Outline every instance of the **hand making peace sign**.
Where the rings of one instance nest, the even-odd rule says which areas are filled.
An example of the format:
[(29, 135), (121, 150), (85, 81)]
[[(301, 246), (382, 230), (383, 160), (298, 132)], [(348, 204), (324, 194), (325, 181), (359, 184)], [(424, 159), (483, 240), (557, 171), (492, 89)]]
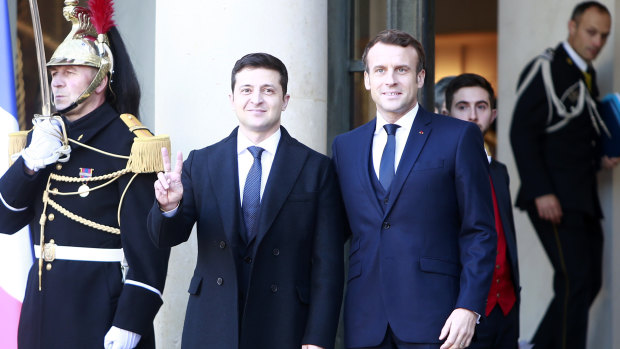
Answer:
[(163, 147), (161, 150), (165, 172), (159, 172), (157, 175), (158, 179), (154, 184), (155, 194), (161, 210), (166, 211), (170, 211), (177, 207), (183, 196), (183, 186), (181, 180), (183, 161), (182, 152), (178, 151), (174, 171), (171, 171), (171, 163), (167, 148)]

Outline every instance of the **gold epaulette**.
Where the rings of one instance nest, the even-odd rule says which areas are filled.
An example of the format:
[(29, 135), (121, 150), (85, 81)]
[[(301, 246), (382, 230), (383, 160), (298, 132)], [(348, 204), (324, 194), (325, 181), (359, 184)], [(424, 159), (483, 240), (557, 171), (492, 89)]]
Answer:
[(9, 133), (9, 138), (8, 155), (9, 167), (15, 162), (12, 160), (13, 155), (21, 152), (26, 146), (27, 140), (27, 136), (30, 131), (19, 131), (15, 132)]
[(161, 152), (161, 148), (165, 147), (170, 151), (170, 139), (168, 135), (156, 136), (151, 133), (146, 126), (143, 126), (139, 119), (130, 114), (121, 114), (120, 117), (130, 130), (135, 136), (128, 162), (127, 167), (131, 172), (138, 173), (150, 173), (162, 171), (164, 170)]

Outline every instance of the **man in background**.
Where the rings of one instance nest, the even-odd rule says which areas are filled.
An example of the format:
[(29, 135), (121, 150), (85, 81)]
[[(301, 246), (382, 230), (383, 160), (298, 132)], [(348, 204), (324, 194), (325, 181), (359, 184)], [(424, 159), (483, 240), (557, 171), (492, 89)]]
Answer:
[[(491, 288), (489, 292), (485, 309), (485, 317), (476, 328), (476, 336), (469, 348), (486, 349), (502, 349), (517, 348), (519, 333), (519, 273), (517, 259), (517, 247), (509, 185), (509, 176), (505, 165), (488, 155), (489, 167), (496, 230), (498, 235), (497, 246), (497, 253)], [(483, 134), (487, 132), (497, 116), (495, 95), (491, 84), (482, 76), (474, 74), (461, 74), (453, 79), (447, 87), (445, 94), (445, 99), (450, 116), (474, 123), (478, 126)]]
[(550, 49), (529, 63), (520, 75), (510, 135), (514, 154), (521, 181), (521, 187), (517, 195), (516, 206), (527, 212), (554, 270), (554, 296), (532, 340), (536, 348), (586, 348), (589, 309), (600, 289), (602, 281), (602, 264), (603, 234), (600, 222), (602, 214), (597, 191), (597, 172), (601, 167), (612, 168), (619, 160), (601, 156), (600, 138), (606, 129), (597, 111), (597, 98), (599, 94), (592, 62), (604, 47), (611, 30), (611, 15), (605, 6), (594, 0), (577, 4), (568, 23), (568, 38), (554, 49)]
[(434, 111), (435, 113), (448, 114), (445, 101), (445, 92), (447, 87), (450, 82), (456, 76), (447, 76), (442, 78), (435, 84), (434, 93), (434, 100), (435, 106)]

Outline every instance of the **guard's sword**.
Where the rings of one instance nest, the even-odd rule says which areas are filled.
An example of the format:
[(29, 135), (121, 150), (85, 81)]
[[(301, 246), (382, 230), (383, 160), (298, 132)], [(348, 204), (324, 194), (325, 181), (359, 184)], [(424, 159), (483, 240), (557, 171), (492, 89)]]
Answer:
[(43, 43), (39, 12), (38, 9), (37, 0), (29, 0), (30, 7), (33, 26), (34, 35), (39, 75), (39, 81), (41, 94), (42, 108), (41, 114), (44, 116), (50, 116), (50, 88), (48, 83), (48, 79), (45, 56), (45, 52)]

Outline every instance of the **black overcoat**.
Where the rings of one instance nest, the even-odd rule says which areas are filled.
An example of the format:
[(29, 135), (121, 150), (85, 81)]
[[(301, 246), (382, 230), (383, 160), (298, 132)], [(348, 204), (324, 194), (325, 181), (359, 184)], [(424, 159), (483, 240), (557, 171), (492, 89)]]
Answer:
[[(243, 246), (239, 239), (242, 224), (239, 189), (237, 151), (237, 128), (230, 136), (211, 146), (190, 153), (183, 166), (183, 199), (175, 215), (170, 218), (163, 217), (156, 202), (149, 215), (149, 231), (157, 246), (172, 246), (187, 240), (195, 223), (197, 223), (198, 261), (189, 288), (189, 299), (185, 321), (182, 348), (300, 348), (302, 344), (312, 344), (327, 348), (333, 348), (341, 303), (343, 283), (343, 210), (334, 172), (328, 158), (299, 143), (282, 128), (282, 134), (262, 199), (258, 233), (250, 259), (240, 262)], [(239, 288), (240, 264), (250, 262), (249, 283), (245, 302), (239, 302)]]

